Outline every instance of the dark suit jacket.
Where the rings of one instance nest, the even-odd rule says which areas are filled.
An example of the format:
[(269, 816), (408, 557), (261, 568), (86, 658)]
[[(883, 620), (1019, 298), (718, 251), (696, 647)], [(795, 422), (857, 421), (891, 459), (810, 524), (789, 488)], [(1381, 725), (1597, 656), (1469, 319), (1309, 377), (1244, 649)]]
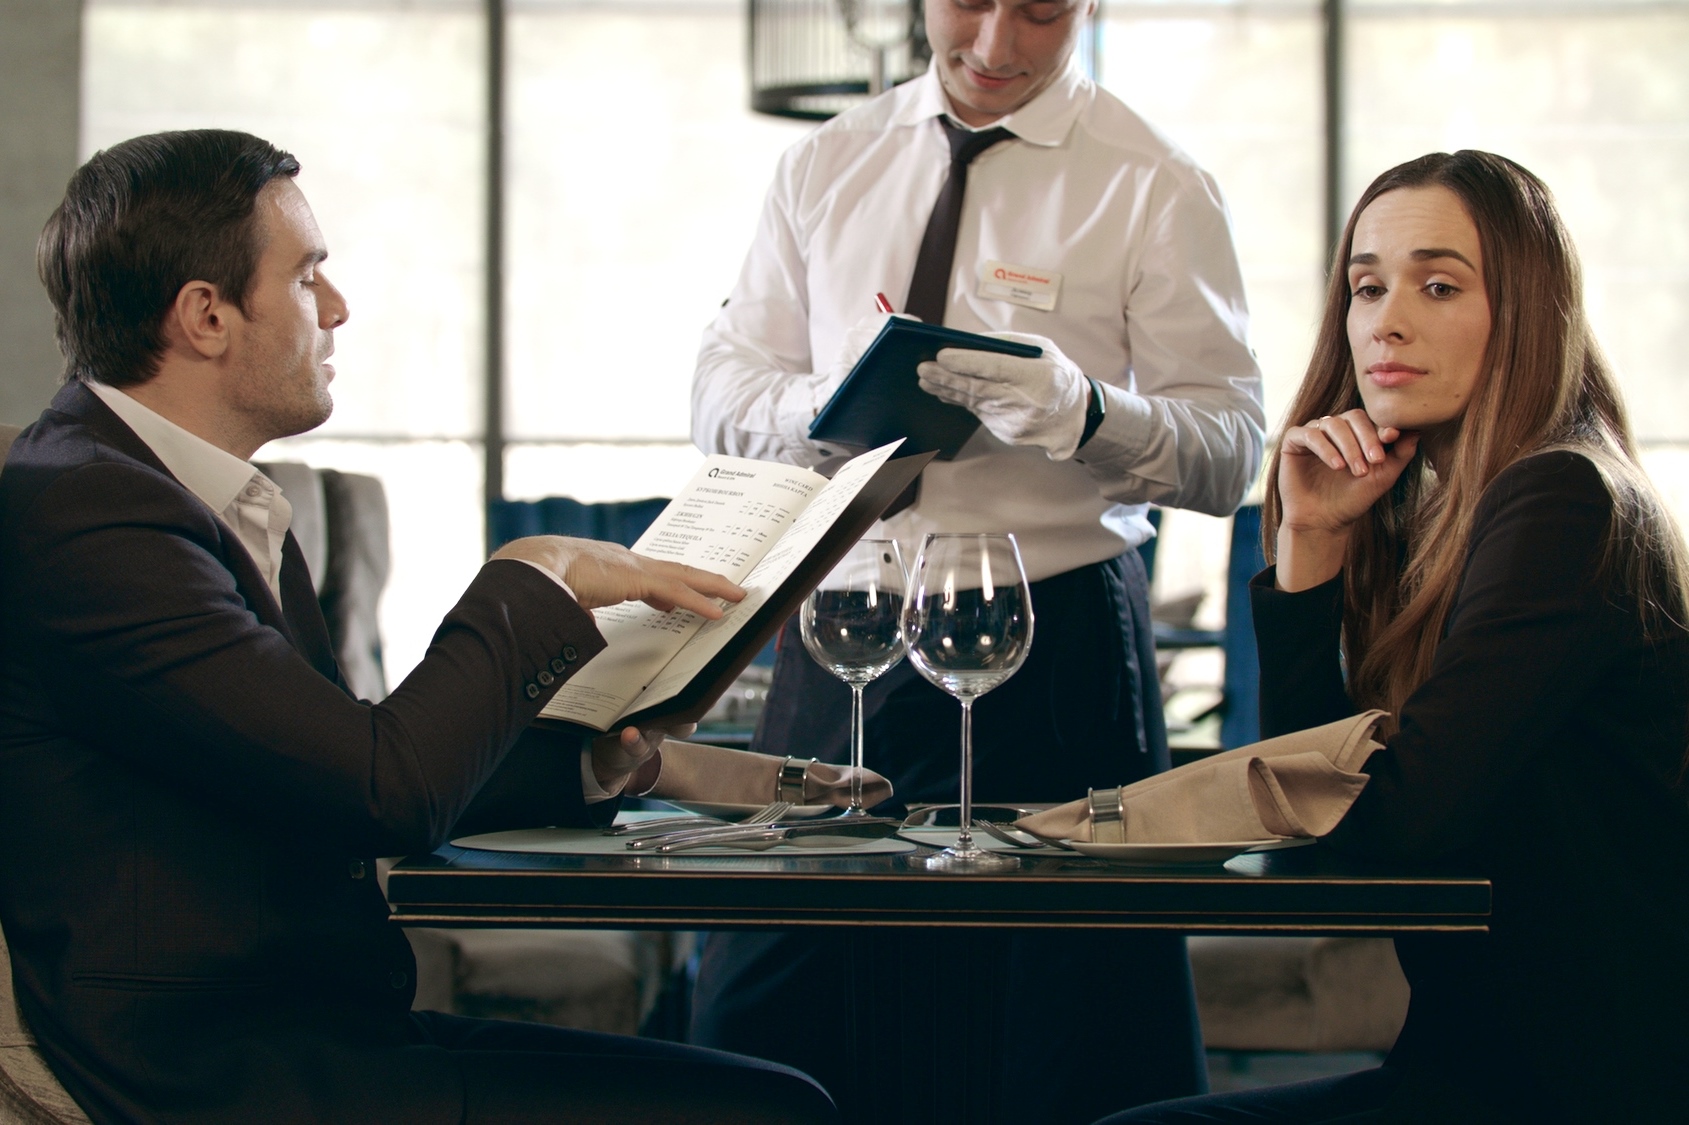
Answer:
[(358, 702), (343, 690), (302, 556), (287, 538), (280, 607), (236, 537), (86, 388), (72, 383), (14, 446), (0, 480), (0, 915), (10, 945), (19, 1002), (53, 1070), (95, 1121), (459, 1121), (463, 1086), (448, 1053), (418, 1042), (409, 1017), (415, 962), (376, 885), (374, 857), (432, 850), (452, 833), (584, 821), (578, 740), (523, 731), (560, 684), (604, 645), (589, 616), (546, 576), (520, 561), (490, 562), (444, 620), (424, 661), (381, 705)]
[[(1666, 1121), (1689, 1112), (1689, 820), (1681, 771), (1689, 736), (1689, 638), (1680, 624), (1650, 640), (1619, 574), (1600, 565), (1614, 503), (1593, 464), (1577, 454), (1558, 452), (1529, 457), (1502, 472), (1480, 501), (1460, 587), (1430, 676), (1402, 707), (1399, 732), (1366, 763), (1370, 783), (1326, 844), (1353, 855), (1421, 861), (1451, 859), (1476, 867), (1493, 880), (1493, 915), (1489, 935), (1400, 938), (1396, 946), (1413, 990), (1409, 1016), (1389, 1063), (1404, 1068), (1395, 1119), (1410, 1121)], [(1294, 595), (1274, 590), (1270, 570), (1256, 579), (1252, 594), (1261, 665), (1263, 735), (1270, 736), (1352, 715), (1337, 654), (1344, 595), (1339, 580)]]

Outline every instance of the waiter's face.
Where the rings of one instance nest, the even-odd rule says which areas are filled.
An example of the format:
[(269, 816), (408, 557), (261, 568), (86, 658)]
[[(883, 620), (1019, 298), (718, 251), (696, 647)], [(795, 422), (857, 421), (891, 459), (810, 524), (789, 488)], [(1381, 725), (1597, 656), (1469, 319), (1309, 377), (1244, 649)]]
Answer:
[(926, 26), (942, 83), (957, 116), (967, 125), (978, 127), (999, 119), (1026, 104), (1055, 80), (1071, 56), (1086, 16), (1094, 10), (1096, 0), (933, 0), (926, 8)]

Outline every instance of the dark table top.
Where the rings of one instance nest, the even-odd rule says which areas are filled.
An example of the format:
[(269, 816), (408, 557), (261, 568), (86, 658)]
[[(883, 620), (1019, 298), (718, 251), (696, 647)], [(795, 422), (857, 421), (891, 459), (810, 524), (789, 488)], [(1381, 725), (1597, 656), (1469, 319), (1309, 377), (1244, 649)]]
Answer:
[(400, 925), (739, 929), (810, 926), (1110, 927), (1239, 934), (1390, 934), (1486, 930), (1491, 903), (1490, 882), (1469, 872), (1376, 866), (1347, 859), (1315, 846), (1235, 858), (1223, 867), (1129, 867), (1067, 853), (1022, 855), (1018, 871), (967, 876), (930, 873), (918, 867), (919, 854), (880, 855), (606, 856), (516, 854), (444, 847), (435, 853), (403, 860), (388, 875), (388, 896)]

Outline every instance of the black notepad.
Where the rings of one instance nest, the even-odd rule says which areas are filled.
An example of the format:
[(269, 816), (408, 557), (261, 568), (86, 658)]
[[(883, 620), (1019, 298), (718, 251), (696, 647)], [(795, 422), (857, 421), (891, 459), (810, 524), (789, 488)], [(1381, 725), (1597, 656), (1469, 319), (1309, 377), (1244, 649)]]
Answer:
[(959, 348), (1034, 358), (1043, 355), (1040, 347), (900, 318), (891, 318), (811, 424), (809, 434), (812, 440), (830, 442), (852, 451), (874, 448), (904, 438), (903, 450), (910, 453), (936, 451), (941, 459), (952, 458), (979, 425), (979, 419), (966, 409), (938, 399), (920, 388), (916, 369), (921, 362), (933, 360), (942, 348)]

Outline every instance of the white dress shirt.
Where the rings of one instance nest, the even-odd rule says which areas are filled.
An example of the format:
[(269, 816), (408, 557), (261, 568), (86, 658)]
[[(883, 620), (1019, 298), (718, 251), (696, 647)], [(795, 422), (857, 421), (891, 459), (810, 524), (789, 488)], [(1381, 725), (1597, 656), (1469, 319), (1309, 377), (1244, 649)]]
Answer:
[[(1247, 312), (1227, 213), (1213, 179), (1074, 64), (1032, 102), (998, 122), (1016, 135), (979, 155), (970, 168), (945, 323), (969, 331), (1024, 331), (1047, 337), (1106, 390), (1106, 416), (1095, 437), (1071, 460), (1053, 461), (1040, 448), (1008, 446), (981, 427), (955, 460), (928, 466), (918, 503), (877, 526), (875, 534), (897, 537), (910, 557), (929, 531), (1015, 531), (1030, 578), (1036, 580), (1117, 555), (1151, 537), (1147, 502), (1228, 515), (1242, 500), (1260, 466), (1264, 420), (1259, 369), (1246, 342)], [(838, 453), (808, 440), (806, 428), (844, 374), (837, 361), (846, 332), (873, 309), (877, 290), (901, 306), (934, 201), (947, 175), (950, 151), (938, 119), (949, 107), (934, 70), (828, 122), (783, 155), (756, 236), (730, 300), (704, 334), (693, 391), (693, 438), (700, 449), (819, 467)], [(1057, 302), (1050, 312), (979, 293), (988, 261), (1060, 276)]]
[(291, 521), (292, 508), (279, 487), (254, 466), (181, 427), (116, 388), (90, 381), (87, 385), (156, 455), (165, 468), (228, 526), (251, 557), (279, 605), (281, 600), (280, 580), (283, 544)]

